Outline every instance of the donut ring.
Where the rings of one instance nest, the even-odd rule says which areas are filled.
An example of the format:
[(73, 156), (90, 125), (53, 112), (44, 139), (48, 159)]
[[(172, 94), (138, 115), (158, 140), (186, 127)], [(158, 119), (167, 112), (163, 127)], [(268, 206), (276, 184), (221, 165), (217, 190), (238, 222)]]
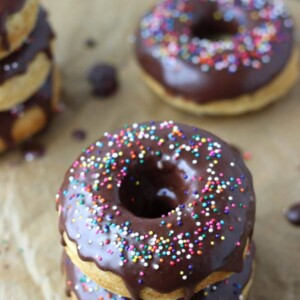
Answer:
[(0, 59), (2, 59), (10, 54), (20, 47), (27, 38), (35, 26), (37, 18), (39, 7), (39, 0), (7, 0), (5, 1), (1, 1), (0, 26)]
[(33, 95), (42, 86), (50, 72), (52, 67), (52, 55), (51, 42), (53, 41), (54, 35), (48, 22), (46, 12), (40, 8), (37, 24), (35, 28), (26, 41), (20, 48), (10, 55), (0, 61), (0, 111), (5, 111), (25, 101)]
[(177, 299), (190, 296), (209, 285), (222, 280), (235, 272), (240, 272), (243, 266), (244, 254), (251, 239), (253, 230), (255, 210), (255, 198), (251, 175), (239, 154), (224, 142), (206, 131), (169, 121), (134, 124), (112, 134), (106, 133), (103, 137), (87, 148), (73, 164), (67, 173), (57, 197), (58, 208), (60, 217), (60, 230), (67, 253), (75, 265), (99, 285), (117, 294), (134, 299)]
[(48, 76), (48, 77), (42, 86), (33, 96), (23, 103), (15, 107), (8, 111), (0, 111), (0, 153), (4, 152), (22, 142), (33, 136), (48, 126), (58, 106), (60, 89), (60, 80), (58, 71), (54, 66), (53, 69)]
[(299, 52), (294, 45), (293, 36), (293, 21), (287, 9), (281, 0), (248, 0), (244, 1), (200, 0), (165, 0), (160, 2), (141, 20), (136, 39), (136, 54), (141, 67), (144, 79), (151, 89), (170, 105), (185, 111), (195, 114), (232, 115), (257, 110), (277, 100), (289, 90), (298, 78), (299, 70)]
[[(193, 296), (190, 300), (216, 300), (220, 299), (225, 300), (237, 300), (246, 299), (247, 296), (252, 283), (254, 260), (255, 252), (254, 245), (251, 245), (251, 250), (247, 254), (242, 272), (233, 275), (229, 278), (212, 286), (206, 288)], [(62, 262), (63, 268), (63, 272), (66, 278), (67, 286), (67, 295), (71, 297), (74, 300), (105, 300), (109, 299), (116, 300), (125, 300), (129, 299), (111, 293), (96, 284), (80, 271), (72, 262), (64, 252)]]

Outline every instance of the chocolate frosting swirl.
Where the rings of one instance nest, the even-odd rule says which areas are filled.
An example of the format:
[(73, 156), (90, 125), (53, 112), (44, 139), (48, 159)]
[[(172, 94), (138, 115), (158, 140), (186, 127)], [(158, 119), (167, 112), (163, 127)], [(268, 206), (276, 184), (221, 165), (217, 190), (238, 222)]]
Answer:
[(136, 55), (142, 69), (159, 83), (163, 85), (168, 94), (182, 97), (200, 104), (225, 99), (233, 99), (245, 94), (251, 93), (261, 88), (277, 77), (286, 65), (291, 55), (293, 44), (293, 22), (290, 15), (282, 1), (256, 0), (252, 1), (190, 0), (165, 0), (159, 2), (141, 21), (137, 34), (136, 45)]
[[(242, 272), (234, 274), (228, 279), (214, 285), (208, 287), (196, 294), (190, 299), (195, 300), (240, 300), (243, 293), (244, 287), (248, 284), (252, 274), (252, 269), (255, 252), (254, 246), (252, 243), (251, 249), (247, 255), (244, 263), (244, 267)], [(120, 299), (125, 300), (126, 298), (110, 293), (98, 285), (85, 275), (76, 267), (65, 253), (63, 255), (63, 272), (65, 273), (67, 282), (67, 294), (69, 297), (72, 291), (75, 294), (78, 300), (96, 300), (100, 299), (105, 300), (116, 300)]]
[(7, 18), (11, 15), (19, 11), (23, 8), (24, 5), (26, 0), (1, 0), (0, 3), (0, 31), (1, 43), (2, 47), (6, 50), (9, 50), (10, 48), (9, 42), (7, 36), (7, 30), (6, 26)]
[(49, 122), (53, 114), (52, 104), (53, 86), (52, 72), (48, 77), (46, 81), (37, 93), (29, 99), (23, 103), (15, 107), (8, 111), (0, 111), (0, 138), (4, 140), (8, 148), (15, 146), (15, 143), (12, 134), (13, 127), (16, 121), (24, 115), (30, 109), (34, 107), (38, 107), (42, 110), (45, 115), (47, 119), (47, 123)]
[(44, 9), (40, 9), (36, 26), (33, 31), (22, 46), (17, 50), (11, 54), (7, 57), (0, 61), (0, 84), (4, 83), (6, 80), (10, 79), (15, 76), (26, 73), (29, 65), (33, 60), (38, 53), (44, 52), (52, 60), (51, 41), (54, 37), (53, 32), (47, 20), (47, 15)]
[(193, 295), (195, 287), (198, 283), (216, 271), (241, 272), (243, 267), (243, 255), (247, 242), (252, 236), (255, 213), (255, 199), (251, 174), (244, 164), (241, 156), (223, 141), (204, 130), (168, 121), (129, 125), (112, 134), (107, 133), (83, 152), (68, 171), (57, 197), (58, 207), (60, 214), (60, 232), (76, 243), (79, 255), (82, 260), (94, 262), (102, 271), (110, 271), (118, 275), (124, 280), (132, 299), (139, 299), (140, 292), (145, 286), (162, 293), (168, 293), (181, 288), (186, 290), (186, 300)]

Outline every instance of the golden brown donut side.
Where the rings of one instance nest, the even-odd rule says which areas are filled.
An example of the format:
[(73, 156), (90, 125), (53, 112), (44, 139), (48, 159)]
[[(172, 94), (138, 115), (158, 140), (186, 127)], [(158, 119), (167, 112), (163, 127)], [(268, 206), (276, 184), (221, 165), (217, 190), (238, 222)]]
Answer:
[[(63, 234), (64, 242), (66, 243), (65, 250), (67, 254), (70, 258), (73, 263), (85, 274), (99, 285), (107, 290), (124, 297), (130, 298), (130, 295), (122, 278), (117, 275), (107, 271), (103, 271), (98, 268), (94, 263), (82, 260), (78, 255), (77, 251), (76, 244), (69, 239), (66, 233)], [(163, 294), (156, 291), (147, 287), (142, 290), (140, 295), (141, 299), (148, 300), (156, 299), (159, 300), (175, 300), (184, 297), (184, 289), (178, 289), (172, 292), (167, 294)], [(210, 285), (214, 284), (223, 280), (231, 276), (234, 273), (226, 272), (214, 272), (204, 280), (198, 283), (195, 288), (194, 293), (198, 292)], [(249, 240), (244, 251), (244, 257), (246, 257), (247, 251), (249, 247)]]
[(20, 47), (29, 35), (33, 29), (36, 23), (38, 12), (39, 4), (39, 0), (26, 0), (26, 2), (21, 10), (8, 17), (7, 21), (5, 25), (7, 34), (8, 41), (10, 45), (10, 49), (8, 50), (3, 48), (0, 42), (0, 59), (2, 59), (10, 54)]
[(259, 110), (279, 100), (288, 93), (291, 88), (295, 85), (299, 77), (299, 50), (295, 47), (291, 56), (284, 70), (273, 80), (267, 85), (251, 94), (247, 94), (233, 99), (224, 99), (216, 101), (212, 101), (208, 103), (200, 104), (182, 97), (170, 95), (164, 87), (152, 77), (145, 72), (141, 70), (143, 79), (149, 88), (155, 92), (158, 97), (170, 105), (180, 110), (196, 115), (210, 115), (214, 116), (223, 115), (238, 115)]
[(26, 73), (24, 74), (18, 75), (8, 80), (0, 86), (0, 111), (4, 111), (9, 109), (21, 103), (26, 99), (30, 98), (42, 85), (46, 79), (51, 69), (52, 62), (44, 52), (40, 52), (35, 58), (29, 65)]
[[(48, 125), (47, 117), (44, 111), (38, 106), (34, 106), (24, 111), (22, 117), (16, 119), (13, 125), (11, 134), (14, 144), (16, 145), (24, 141), (39, 132)], [(52, 75), (52, 95), (50, 101), (51, 110), (55, 110), (59, 102), (60, 88), (60, 79), (59, 74), (57, 69), (55, 68)], [(8, 146), (3, 138), (0, 138), (0, 152), (7, 150)]]

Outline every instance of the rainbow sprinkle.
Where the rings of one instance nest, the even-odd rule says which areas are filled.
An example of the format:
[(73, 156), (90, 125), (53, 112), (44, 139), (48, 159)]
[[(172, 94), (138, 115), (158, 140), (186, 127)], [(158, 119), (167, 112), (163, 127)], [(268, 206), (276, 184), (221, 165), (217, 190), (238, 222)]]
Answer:
[[(165, 0), (159, 2), (154, 9), (141, 20), (140, 27), (140, 35), (146, 47), (153, 48), (155, 57), (159, 58), (170, 64), (176, 64), (176, 58), (197, 66), (204, 72), (212, 70), (220, 71), (225, 69), (232, 73), (236, 72), (240, 66), (242, 66), (258, 69), (271, 61), (274, 45), (287, 41), (291, 36), (286, 32), (293, 27), (293, 22), (287, 9), (282, 0), (276, 0), (272, 1), (264, 0), (244, 0), (236, 4), (235, 1), (215, 0), (199, 0), (195, 1), (187, 0)], [(226, 22), (231, 22), (237, 18), (240, 25), (237, 33), (226, 39), (212, 40), (204, 38), (200, 38), (192, 35), (192, 28), (196, 13), (194, 6), (197, 1), (204, 4), (208, 2), (217, 4), (213, 17), (216, 22), (222, 20)], [(257, 24), (252, 28), (247, 28), (245, 18), (249, 18)]]

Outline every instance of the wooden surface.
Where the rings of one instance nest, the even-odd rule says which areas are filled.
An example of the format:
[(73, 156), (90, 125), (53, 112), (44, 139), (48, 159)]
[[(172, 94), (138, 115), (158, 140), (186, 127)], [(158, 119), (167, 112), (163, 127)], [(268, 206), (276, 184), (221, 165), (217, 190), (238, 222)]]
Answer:
[[(300, 300), (300, 228), (295, 228), (288, 224), (283, 216), (283, 211), (292, 203), (300, 200), (300, 140), (299, 136), (300, 120), (300, 89), (299, 82), (286, 98), (277, 104), (255, 114), (234, 118), (196, 118), (177, 111), (160, 102), (142, 83), (131, 50), (132, 34), (139, 18), (154, 1), (126, 0), (44, 0), (45, 5), (48, 9), (57, 34), (57, 60), (62, 72), (64, 92), (62, 98), (66, 103), (67, 108), (65, 112), (57, 117), (49, 131), (39, 138), (47, 147), (47, 155), (42, 159), (30, 163), (22, 161), (18, 151), (0, 157), (0, 299), (65, 299), (64, 292), (65, 288), (61, 273), (60, 261), (62, 248), (60, 244), (54, 198), (63, 178), (65, 171), (84, 146), (92, 142), (104, 132), (118, 128), (124, 124), (152, 119), (172, 119), (201, 127), (211, 131), (232, 143), (252, 153), (253, 157), (247, 163), (254, 176), (257, 198), (257, 220), (255, 234), (257, 246), (257, 265), (254, 285), (249, 300)], [(88, 84), (85, 79), (87, 71), (95, 62), (108, 62), (117, 65), (120, 74), (121, 88), (116, 96), (106, 101), (97, 101), (90, 96)], [(84, 142), (74, 141), (70, 135), (75, 128), (87, 129), (88, 137)], [(300, 29), (300, 2), (291, 0), (289, 3), (296, 17)], [(95, 38), (98, 42), (97, 47), (89, 49), (84, 46), (87, 38)]]

